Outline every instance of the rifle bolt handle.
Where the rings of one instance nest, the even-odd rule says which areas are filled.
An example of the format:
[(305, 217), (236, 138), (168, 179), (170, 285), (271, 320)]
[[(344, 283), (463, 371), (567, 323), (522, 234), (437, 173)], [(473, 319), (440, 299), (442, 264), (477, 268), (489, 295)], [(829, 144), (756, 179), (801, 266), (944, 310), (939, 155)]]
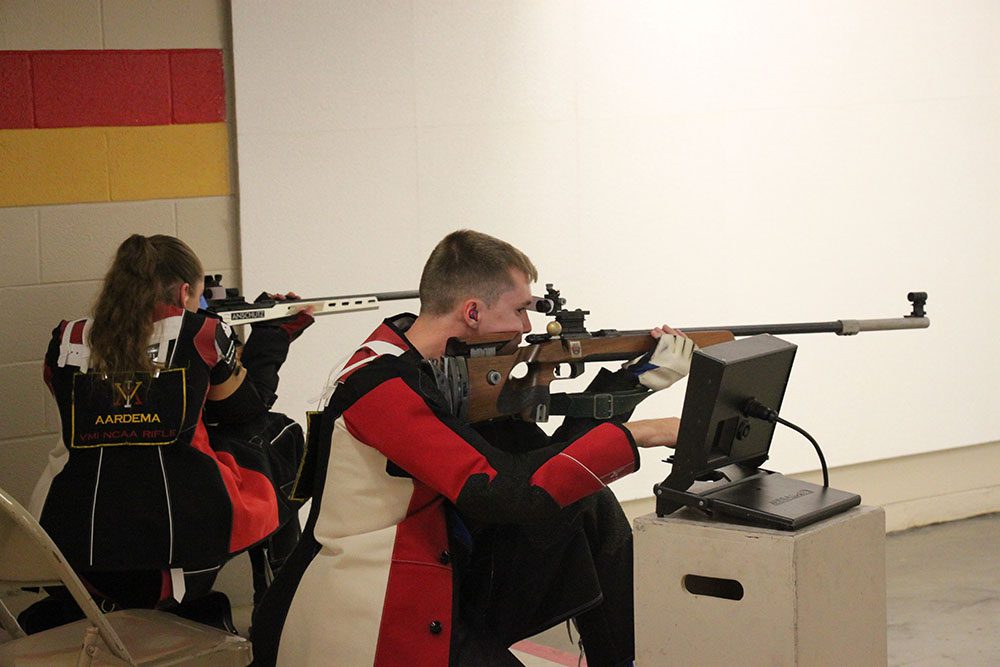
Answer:
[(560, 335), (562, 331), (562, 325), (558, 321), (554, 320), (547, 324), (546, 328), (546, 332), (550, 335), (554, 337)]

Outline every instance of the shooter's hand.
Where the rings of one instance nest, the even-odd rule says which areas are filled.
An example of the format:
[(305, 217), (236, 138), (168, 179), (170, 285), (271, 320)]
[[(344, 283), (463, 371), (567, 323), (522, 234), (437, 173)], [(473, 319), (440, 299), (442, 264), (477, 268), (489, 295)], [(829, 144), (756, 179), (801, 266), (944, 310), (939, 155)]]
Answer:
[[(304, 330), (313, 324), (314, 320), (312, 313), (314, 309), (312, 306), (307, 306), (287, 317), (259, 324), (252, 325), (256, 327), (263, 325), (275, 326), (283, 330), (287, 335), (290, 343), (299, 337)], [(285, 301), (297, 300), (302, 298), (294, 292), (290, 292), (283, 294), (262, 292), (254, 302), (258, 302), (266, 300)]]
[(301, 298), (296, 292), (280, 293), (273, 293), (263, 292), (255, 299), (255, 303), (268, 300), (284, 301), (287, 300), (297, 300)]
[(666, 325), (652, 329), (651, 336), (658, 339), (656, 347), (650, 352), (623, 365), (627, 369), (636, 375), (639, 382), (644, 386), (654, 391), (665, 389), (687, 375), (690, 369), (691, 360), (695, 347), (694, 342), (681, 332)]
[(623, 425), (632, 435), (637, 447), (652, 447), (661, 446), (672, 447), (676, 445), (680, 423), (680, 419), (675, 417), (629, 421)]

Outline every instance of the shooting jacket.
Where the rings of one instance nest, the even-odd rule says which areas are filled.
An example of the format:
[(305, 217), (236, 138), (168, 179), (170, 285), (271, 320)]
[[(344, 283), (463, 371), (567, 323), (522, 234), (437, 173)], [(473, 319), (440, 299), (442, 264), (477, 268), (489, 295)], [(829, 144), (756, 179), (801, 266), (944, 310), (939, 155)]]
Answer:
[(571, 440), (517, 453), (496, 448), (468, 425), (453, 417), (417, 350), (404, 336), (414, 318), (408, 314), (385, 320), (351, 358), (319, 421), (319, 430), (310, 435), (306, 471), (298, 483), (313, 486), (311, 514), (297, 549), (280, 573), (253, 618), (255, 665), (350, 665), (448, 667), (453, 653), (453, 631), (459, 618), (453, 551), (456, 510), (471, 520), (502, 524), (528, 523), (552, 518), (580, 499), (604, 489), (607, 483), (638, 468), (638, 453), (627, 429), (605, 422)]
[(246, 415), (247, 423), (207, 427), (203, 415), (209, 386), (225, 381), (234, 371), (238, 340), (226, 324), (203, 313), (163, 306), (158, 311), (149, 353), (165, 367), (157, 373), (131, 373), (107, 377), (90, 370), (89, 320), (63, 321), (54, 330), (45, 360), (45, 379), (56, 400), (61, 418), (63, 443), (68, 453), (44, 493), (40, 521), (77, 571), (183, 569), (187, 572), (216, 569), (230, 557), (269, 536), (291, 511), (281, 500), (272, 457), (268, 452), (272, 440), (302, 438), (301, 428), (282, 415), (262, 411)]

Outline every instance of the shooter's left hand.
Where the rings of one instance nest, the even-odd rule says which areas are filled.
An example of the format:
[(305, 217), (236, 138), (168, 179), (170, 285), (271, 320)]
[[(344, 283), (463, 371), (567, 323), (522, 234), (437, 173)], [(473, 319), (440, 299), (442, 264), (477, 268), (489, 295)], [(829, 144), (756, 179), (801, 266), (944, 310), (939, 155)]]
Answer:
[(627, 369), (634, 373), (642, 385), (654, 391), (665, 389), (688, 374), (695, 346), (694, 342), (681, 332), (665, 324), (650, 331), (650, 335), (657, 340), (657, 345), (652, 351), (623, 365)]

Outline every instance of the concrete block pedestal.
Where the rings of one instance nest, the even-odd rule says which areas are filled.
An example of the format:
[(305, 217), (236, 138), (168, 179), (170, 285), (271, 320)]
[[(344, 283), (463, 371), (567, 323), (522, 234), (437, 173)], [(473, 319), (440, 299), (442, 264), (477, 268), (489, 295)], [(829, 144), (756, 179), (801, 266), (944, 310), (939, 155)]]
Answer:
[(660, 518), (651, 513), (634, 521), (635, 553), (636, 667), (659, 667), (668, 665), (885, 666), (887, 662), (885, 572), (885, 514), (881, 508), (862, 506), (793, 532), (716, 522), (688, 509)]

